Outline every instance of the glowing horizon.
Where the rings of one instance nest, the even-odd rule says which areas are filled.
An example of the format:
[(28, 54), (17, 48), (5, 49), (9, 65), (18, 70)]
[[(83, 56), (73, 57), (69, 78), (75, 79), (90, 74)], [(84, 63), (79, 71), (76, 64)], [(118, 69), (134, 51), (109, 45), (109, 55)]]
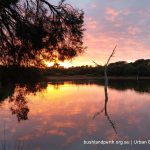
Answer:
[[(72, 66), (70, 62), (64, 61), (66, 62), (58, 62), (59, 65), (65, 68), (68, 68)], [(52, 62), (46, 61), (45, 64), (47, 67), (52, 67), (54, 64), (54, 62)]]

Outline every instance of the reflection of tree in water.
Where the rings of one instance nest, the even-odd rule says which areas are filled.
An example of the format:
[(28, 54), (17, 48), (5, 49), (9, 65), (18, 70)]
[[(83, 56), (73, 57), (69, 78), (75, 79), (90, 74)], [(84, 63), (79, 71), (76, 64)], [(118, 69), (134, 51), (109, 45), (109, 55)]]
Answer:
[(16, 115), (19, 122), (22, 120), (27, 120), (28, 118), (29, 109), (28, 106), (28, 102), (27, 95), (31, 93), (34, 94), (36, 94), (36, 92), (40, 91), (46, 88), (47, 87), (47, 83), (16, 83), (18, 84), (14, 83), (8, 82), (10, 83), (1, 83), (0, 92), (0, 103), (1, 103), (7, 99), (8, 99), (10, 104), (11, 104), (10, 110), (12, 111), (12, 114)]
[(54, 86), (52, 87), (56, 90), (57, 90), (61, 87), (59, 86), (62, 86), (66, 83), (64, 81), (62, 82), (63, 81), (60, 81), (56, 82), (51, 82), (50, 84)]
[(94, 114), (93, 119), (94, 119), (99, 115), (104, 112), (107, 119), (109, 123), (113, 129), (116, 135), (117, 133), (117, 132), (115, 124), (111, 119), (110, 115), (109, 115), (107, 107), (108, 101), (108, 96), (107, 87), (105, 87), (105, 103), (103, 108), (101, 108), (103, 109), (99, 111)]
[[(114, 56), (116, 49), (117, 45), (116, 45), (108, 59), (106, 64), (105, 65), (104, 74), (105, 78), (104, 82), (105, 80), (104, 87), (105, 101), (105, 103), (104, 108), (100, 111), (95, 113), (93, 117), (94, 120), (95, 118), (95, 117), (99, 115), (103, 112), (105, 112), (105, 115), (113, 129), (116, 134), (117, 134), (117, 129), (116, 131), (115, 123), (113, 123), (113, 121), (111, 119), (109, 114), (107, 110), (108, 98), (108, 89), (107, 91), (108, 85), (108, 81), (107, 70), (109, 63), (110, 59)], [(99, 66), (98, 64), (94, 62), (95, 64)]]
[(58, 90), (60, 86), (61, 85), (65, 85), (63, 84), (58, 83), (60, 82), (56, 82), (54, 85), (53, 83), (54, 89)]
[(15, 89), (15, 91), (13, 95), (9, 98), (9, 102), (12, 104), (10, 110), (11, 108), (12, 114), (15, 114), (16, 115), (19, 122), (22, 120), (27, 120), (28, 118), (29, 108), (28, 108), (26, 96), (28, 92), (27, 89), (28, 88), (23, 87), (25, 88), (21, 88), (20, 86), (17, 86)]
[[(132, 79), (109, 79), (109, 83), (108, 87), (114, 89), (121, 91), (130, 90), (134, 90), (135, 92), (142, 93), (150, 93), (150, 80), (146, 79), (148, 80), (137, 80), (139, 81)], [(91, 79), (89, 80), (71, 80), (70, 82), (71, 84), (80, 85), (95, 85), (104, 86), (104, 84), (103, 79)], [(62, 81), (58, 81), (60, 82), (52, 82), (49, 84), (55, 85), (55, 89), (59, 89), (60, 84), (61, 85), (63, 85), (66, 83)]]

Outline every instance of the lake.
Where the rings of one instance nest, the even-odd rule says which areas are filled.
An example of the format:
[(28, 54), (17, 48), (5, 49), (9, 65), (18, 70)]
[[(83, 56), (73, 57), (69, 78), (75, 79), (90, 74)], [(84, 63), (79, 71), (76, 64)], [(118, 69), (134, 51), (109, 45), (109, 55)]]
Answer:
[[(13, 83), (1, 83), (0, 86), (0, 142), (0, 150), (6, 149), (11, 150), (98, 150), (109, 149), (114, 150), (127, 149), (150, 149), (150, 144), (135, 144), (133, 140), (141, 140), (145, 141), (150, 140), (150, 80), (142, 80), (138, 81), (134, 80), (113, 80), (109, 82), (108, 93), (108, 100), (106, 104), (104, 90), (103, 81), (93, 80), (87, 80), (83, 81), (77, 80), (78, 81), (56, 82), (50, 82), (32, 83), (28, 84), (24, 83), (17, 84)], [(112, 140), (118, 144), (109, 144), (103, 145), (102, 141), (108, 142)], [(102, 143), (96, 144), (90, 144), (91, 141), (95, 142), (98, 141)], [(123, 142), (127, 141), (123, 146)]]

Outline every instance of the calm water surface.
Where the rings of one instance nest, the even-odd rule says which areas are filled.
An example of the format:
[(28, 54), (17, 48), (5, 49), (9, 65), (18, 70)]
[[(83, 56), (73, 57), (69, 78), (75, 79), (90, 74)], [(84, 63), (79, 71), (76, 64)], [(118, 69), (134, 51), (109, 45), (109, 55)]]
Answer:
[(123, 81), (111, 81), (108, 88), (108, 95), (109, 99), (106, 106), (104, 95), (104, 88), (101, 82), (97, 81), (86, 81), (81, 83), (80, 81), (72, 82), (48, 83), (39, 83), (34, 85), (20, 84), (14, 84), (1, 85), (0, 90), (1, 90), (0, 95), (1, 102), (0, 103), (0, 138), (1, 144), (9, 149), (14, 150), (18, 148), (26, 150), (98, 150), (109, 149), (113, 150), (128, 149), (150, 149), (150, 145), (144, 145), (140, 146), (134, 145), (123, 146), (117, 145), (109, 145), (105, 146), (99, 145), (84, 145), (84, 140), (88, 141), (89, 140), (144, 140), (150, 139), (150, 81)]

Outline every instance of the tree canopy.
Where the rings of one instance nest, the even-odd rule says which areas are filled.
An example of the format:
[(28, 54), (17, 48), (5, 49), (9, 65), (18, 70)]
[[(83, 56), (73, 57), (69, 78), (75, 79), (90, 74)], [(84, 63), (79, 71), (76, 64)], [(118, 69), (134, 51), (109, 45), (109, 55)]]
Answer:
[(84, 27), (83, 29), (84, 19), (84, 15), (83, 11), (74, 8), (63, 0), (61, 0), (57, 6), (52, 4), (46, 0), (0, 0), (0, 63), (4, 65), (27, 66), (33, 65), (35, 66), (39, 66), (43, 60), (47, 60), (51, 61), (57, 57), (58, 59), (62, 61), (67, 59), (71, 59), (84, 51), (83, 42), (83, 35)]

